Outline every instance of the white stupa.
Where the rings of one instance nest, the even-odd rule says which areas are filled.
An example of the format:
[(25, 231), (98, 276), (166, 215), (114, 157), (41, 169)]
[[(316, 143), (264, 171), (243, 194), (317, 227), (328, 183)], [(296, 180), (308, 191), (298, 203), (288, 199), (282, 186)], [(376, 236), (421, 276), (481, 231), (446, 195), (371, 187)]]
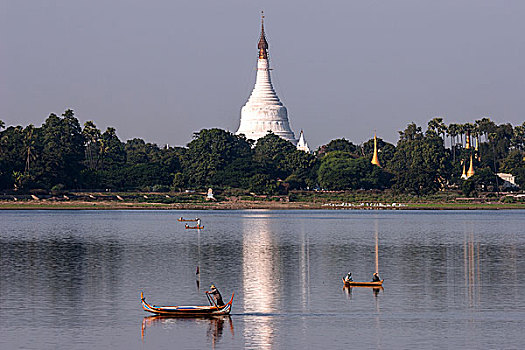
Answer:
[(257, 65), (257, 69), (256, 82), (253, 90), (247, 102), (241, 109), (241, 116), (239, 128), (235, 134), (243, 134), (249, 139), (256, 140), (266, 135), (270, 131), (284, 139), (289, 141), (296, 145), (297, 141), (293, 132), (290, 127), (286, 108), (275, 93), (271, 80), (268, 56), (268, 44), (265, 37), (264, 26), (264, 14), (261, 23), (261, 33), (258, 45), (259, 55)]
[(299, 139), (297, 144), (296, 147), (298, 150), (303, 151), (307, 153), (310, 153), (311, 151), (306, 140), (304, 136), (303, 130), (301, 130)]

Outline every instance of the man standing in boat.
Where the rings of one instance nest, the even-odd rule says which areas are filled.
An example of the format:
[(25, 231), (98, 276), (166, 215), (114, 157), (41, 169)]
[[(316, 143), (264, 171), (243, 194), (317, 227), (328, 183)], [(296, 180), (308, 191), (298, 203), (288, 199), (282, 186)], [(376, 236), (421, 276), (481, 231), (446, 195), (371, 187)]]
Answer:
[(352, 282), (353, 280), (351, 272), (347, 272), (349, 273), (345, 276), (345, 281)]
[(210, 291), (206, 291), (206, 293), (210, 295), (215, 299), (217, 306), (221, 306), (225, 305), (223, 301), (222, 297), (218, 289), (212, 284), (210, 287)]
[(376, 271), (373, 275), (372, 283), (373, 282), (378, 282), (380, 281), (380, 277), (379, 277), (377, 272)]

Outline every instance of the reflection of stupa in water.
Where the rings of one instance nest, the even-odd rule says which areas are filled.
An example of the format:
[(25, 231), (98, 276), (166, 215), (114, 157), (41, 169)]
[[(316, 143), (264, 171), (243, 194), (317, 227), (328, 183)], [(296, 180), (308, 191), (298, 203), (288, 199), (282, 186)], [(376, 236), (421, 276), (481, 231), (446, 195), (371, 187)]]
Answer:
[(474, 229), (471, 228), (470, 232), (465, 234), (463, 251), (464, 249), (464, 265), (465, 287), (466, 298), (468, 302), (469, 307), (473, 307), (479, 303), (481, 283), (480, 282), (480, 258), (479, 254), (480, 246), (479, 242), (475, 242), (474, 235)]
[[(277, 287), (274, 282), (275, 271), (279, 264), (279, 257), (277, 253), (273, 248), (272, 236), (268, 220), (256, 218), (245, 218), (243, 221), (243, 283), (244, 313), (271, 313), (275, 303), (275, 294)], [(268, 317), (260, 317), (256, 320), (251, 320), (245, 323), (244, 334), (245, 338), (250, 340), (259, 349), (272, 348), (273, 331), (274, 327), (272, 323), (272, 319)], [(259, 217), (264, 217), (264, 215), (256, 215)]]

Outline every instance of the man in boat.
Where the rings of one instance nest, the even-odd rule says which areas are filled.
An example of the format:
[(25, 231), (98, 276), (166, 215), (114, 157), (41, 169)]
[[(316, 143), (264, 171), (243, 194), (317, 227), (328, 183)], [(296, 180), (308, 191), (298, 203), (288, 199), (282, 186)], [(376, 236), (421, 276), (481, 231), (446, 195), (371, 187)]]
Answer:
[(376, 271), (373, 275), (372, 283), (373, 282), (378, 282), (380, 281), (380, 277), (379, 277), (377, 272)]
[(347, 272), (349, 273), (345, 276), (345, 281), (352, 282), (353, 280), (351, 272)]
[(217, 306), (221, 306), (225, 305), (223, 301), (222, 297), (218, 289), (212, 284), (210, 287), (210, 291), (206, 291), (206, 293), (210, 295), (215, 299)]

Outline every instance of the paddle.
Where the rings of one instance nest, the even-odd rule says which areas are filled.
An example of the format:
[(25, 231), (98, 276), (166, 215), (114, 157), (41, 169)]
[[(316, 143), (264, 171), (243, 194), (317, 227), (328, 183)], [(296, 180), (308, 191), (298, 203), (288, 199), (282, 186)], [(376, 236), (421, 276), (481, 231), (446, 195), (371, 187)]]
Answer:
[[(210, 305), (213, 305), (217, 308), (218, 308), (217, 304), (216, 304), (214, 299), (211, 297), (210, 296), (208, 292), (206, 292), (206, 297), (207, 295), (208, 300), (210, 303)], [(212, 303), (213, 300), (213, 304)]]

